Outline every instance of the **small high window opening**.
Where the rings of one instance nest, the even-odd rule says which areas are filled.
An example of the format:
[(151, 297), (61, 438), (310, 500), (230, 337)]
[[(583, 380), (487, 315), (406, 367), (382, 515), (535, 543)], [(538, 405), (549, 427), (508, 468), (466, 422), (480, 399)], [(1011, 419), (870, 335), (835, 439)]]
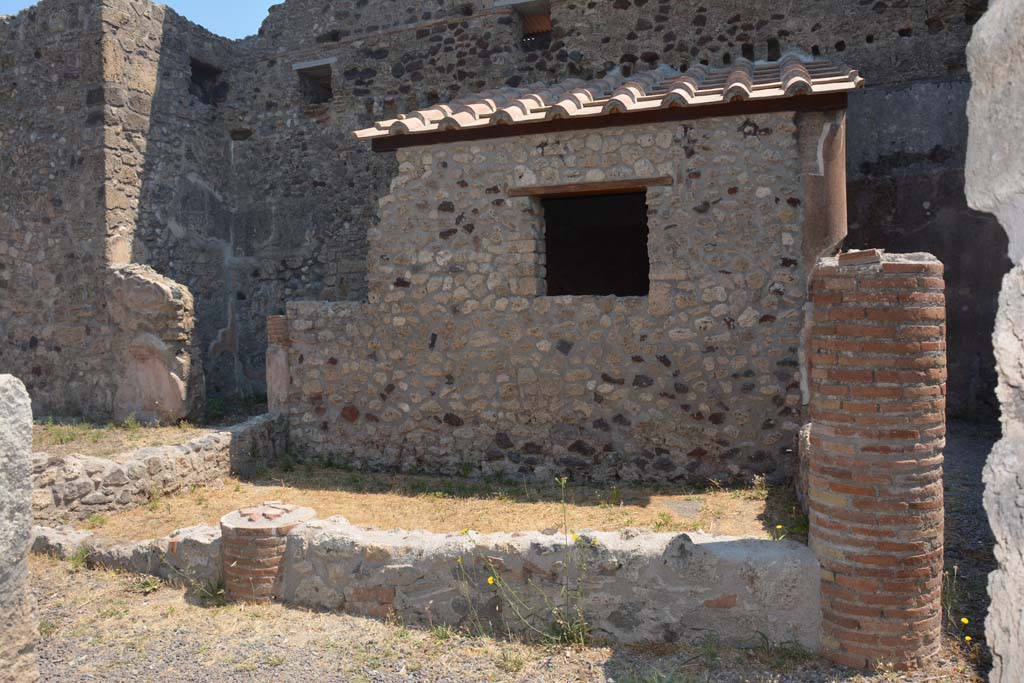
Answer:
[(522, 42), (523, 49), (527, 51), (538, 50), (544, 50), (550, 47), (552, 26), (550, 13), (523, 15), (522, 20), (523, 33)]
[(224, 102), (227, 98), (229, 87), (228, 83), (222, 80), (222, 70), (216, 67), (193, 58), (190, 62), (191, 74), (189, 89), (190, 94), (204, 104), (215, 105)]
[(297, 70), (300, 84), (300, 89), (304, 102), (308, 104), (320, 104), (328, 102), (333, 98), (332, 68), (330, 64), (325, 64)]
[(545, 221), (547, 295), (584, 295), (647, 296), (649, 289), (648, 227), (647, 222), (646, 192), (541, 199)]

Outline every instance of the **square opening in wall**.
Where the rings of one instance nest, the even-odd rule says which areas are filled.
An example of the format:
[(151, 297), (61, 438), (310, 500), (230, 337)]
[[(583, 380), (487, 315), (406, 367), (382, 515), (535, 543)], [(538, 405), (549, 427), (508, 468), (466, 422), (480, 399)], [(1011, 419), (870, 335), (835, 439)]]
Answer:
[(595, 195), (541, 199), (545, 222), (546, 276), (547, 295), (584, 295), (647, 296), (649, 289), (649, 271), (647, 209), (645, 191), (625, 194)]
[(550, 12), (541, 14), (530, 14), (522, 17), (523, 34), (522, 44), (524, 51), (543, 50), (550, 48), (552, 27)]
[(333, 97), (332, 68), (330, 64), (325, 64), (297, 70), (303, 101), (308, 104), (321, 104), (330, 101)]
[(216, 105), (226, 100), (229, 87), (226, 81), (222, 80), (222, 70), (216, 67), (193, 58), (190, 62), (191, 73), (189, 91), (192, 96), (204, 104)]

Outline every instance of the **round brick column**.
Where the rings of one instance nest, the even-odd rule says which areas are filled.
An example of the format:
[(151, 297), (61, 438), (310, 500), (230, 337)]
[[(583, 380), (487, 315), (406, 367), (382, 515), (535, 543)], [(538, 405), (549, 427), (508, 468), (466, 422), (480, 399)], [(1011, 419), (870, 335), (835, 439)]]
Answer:
[(922, 665), (940, 646), (943, 555), (943, 498), (942, 467), (945, 438), (945, 308), (942, 264), (929, 254), (883, 255), (873, 250), (820, 260), (812, 278), (813, 323), (810, 352), (811, 419), (809, 484), (810, 542), (822, 565), (823, 653), (836, 662), (861, 669), (889, 663), (903, 669)]
[(272, 501), (250, 508), (245, 508), (225, 515), (220, 522), (222, 537), (222, 568), (227, 595), (230, 599), (256, 602), (266, 602), (276, 598), (288, 532), (295, 527), (316, 517), (314, 510)]

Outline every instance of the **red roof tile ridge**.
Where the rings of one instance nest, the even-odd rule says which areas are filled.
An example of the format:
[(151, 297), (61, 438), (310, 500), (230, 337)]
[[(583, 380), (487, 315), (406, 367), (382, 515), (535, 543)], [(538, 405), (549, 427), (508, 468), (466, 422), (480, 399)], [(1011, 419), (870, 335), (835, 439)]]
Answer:
[(479, 128), (483, 126), (524, 124), (561, 119), (639, 112), (662, 108), (720, 104), (737, 101), (839, 93), (863, 87), (863, 80), (856, 71), (845, 66), (789, 50), (777, 61), (753, 61), (740, 57), (731, 65), (716, 68), (701, 64), (692, 65), (683, 74), (666, 64), (625, 76), (619, 66), (599, 78), (586, 81), (579, 78), (570, 78), (554, 84), (539, 82), (517, 87), (505, 86), (458, 98), (447, 104), (437, 104), (390, 119), (378, 121), (374, 127), (357, 131), (355, 136), (362, 138)]

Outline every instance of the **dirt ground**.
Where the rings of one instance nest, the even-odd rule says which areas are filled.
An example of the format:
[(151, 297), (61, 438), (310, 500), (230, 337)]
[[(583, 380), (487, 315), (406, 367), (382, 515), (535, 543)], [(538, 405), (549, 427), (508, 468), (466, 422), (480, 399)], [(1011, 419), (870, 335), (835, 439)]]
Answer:
[(183, 443), (210, 431), (187, 423), (165, 427), (144, 426), (134, 422), (119, 424), (63, 423), (44, 421), (33, 425), (33, 451), (56, 455), (67, 455), (76, 454), (97, 457), (108, 457), (143, 447)]
[[(868, 676), (837, 668), (779, 643), (753, 644), (747, 649), (726, 647), (705, 636), (672, 648), (589, 647), (572, 649), (490, 639), (438, 628), (423, 630), (346, 615), (285, 607), (230, 605), (146, 578), (95, 570), (75, 570), (71, 563), (33, 556), (31, 566), (42, 636), (39, 652), (45, 681), (87, 682), (299, 681), (397, 683), (527, 682), (532, 683), (963, 683), (984, 681), (990, 663), (982, 626), (988, 601), (984, 583), (994, 564), (991, 533), (981, 502), (981, 471), (997, 431), (951, 422), (946, 453), (946, 646), (940, 660), (927, 670), (908, 674), (882, 671)], [(229, 480), (220, 489), (201, 489), (102, 521), (100, 534), (129, 538), (154, 537), (186, 523), (212, 520), (236, 506), (278, 497), (317, 508), (322, 517), (341, 513), (357, 524), (443, 530), (560, 527), (562, 494), (556, 485), (540, 487), (299, 468), (289, 472), (271, 472), (252, 482)], [(717, 533), (774, 534), (781, 519), (788, 537), (801, 539), (801, 517), (784, 517), (794, 504), (791, 494), (760, 486), (738, 491), (679, 492), (569, 486), (566, 496), (570, 527), (611, 528), (626, 526), (687, 530), (697, 524)]]
[(32, 582), (37, 597), (42, 641), (39, 649), (44, 682), (74, 683), (102, 681), (132, 683), (236, 682), (453, 683), (500, 682), (545, 683), (918, 683), (976, 681), (969, 661), (952, 641), (940, 661), (929, 670), (910, 675), (883, 672), (869, 676), (838, 669), (800, 651), (774, 644), (741, 649), (726, 647), (707, 637), (676, 647), (647, 648), (603, 647), (566, 648), (505, 641), (456, 633), (444, 628), (422, 630), (353, 616), (270, 605), (262, 606), (226, 605), (137, 577), (100, 570), (73, 570), (68, 563), (36, 557), (31, 560)]
[(236, 509), (273, 499), (314, 508), (321, 518), (339, 515), (360, 526), (454, 532), (470, 529), (483, 533), (514, 530), (542, 530), (563, 527), (563, 513), (571, 529), (612, 530), (637, 527), (662, 531), (693, 531), (701, 529), (711, 534), (806, 540), (806, 521), (788, 487), (777, 489), (759, 485), (733, 490), (656, 490), (633, 487), (567, 486), (565, 493), (566, 505), (563, 511), (561, 489), (554, 481), (546, 484), (495, 482), (346, 472), (341, 470), (298, 467), (289, 472), (273, 471), (252, 482), (229, 477), (220, 486), (200, 488), (179, 496), (152, 501), (147, 507), (91, 519), (91, 528), (103, 537), (128, 540), (142, 540), (168, 534), (174, 530), (201, 523), (216, 524), (221, 516)]

